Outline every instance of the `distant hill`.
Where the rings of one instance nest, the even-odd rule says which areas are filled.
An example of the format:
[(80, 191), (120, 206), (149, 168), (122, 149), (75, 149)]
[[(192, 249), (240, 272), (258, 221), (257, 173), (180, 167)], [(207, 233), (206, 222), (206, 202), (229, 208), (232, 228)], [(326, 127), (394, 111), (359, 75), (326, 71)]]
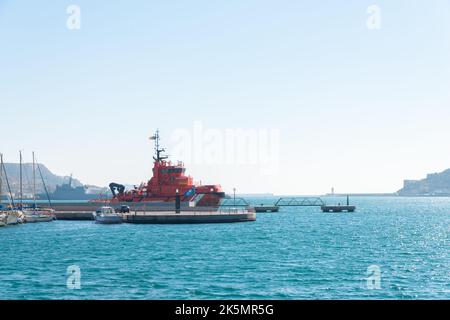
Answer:
[[(49, 192), (53, 192), (55, 190), (57, 185), (67, 184), (70, 180), (70, 176), (60, 176), (53, 174), (44, 164), (39, 164), (45, 183)], [(9, 182), (13, 193), (18, 195), (20, 187), (20, 165), (16, 163), (5, 163), (5, 167)], [(24, 196), (30, 196), (33, 191), (33, 171), (31, 163), (24, 163), (22, 167), (23, 173), (23, 190)], [(36, 169), (36, 190), (37, 194), (45, 192), (37, 166)], [(3, 175), (2, 193), (5, 194), (8, 192), (5, 178)], [(83, 185), (78, 179), (72, 179), (72, 187), (83, 186)]]
[(440, 173), (436, 173), (428, 174), (426, 178), (421, 180), (404, 180), (404, 185), (402, 189), (398, 191), (398, 194), (402, 196), (450, 196), (450, 168)]

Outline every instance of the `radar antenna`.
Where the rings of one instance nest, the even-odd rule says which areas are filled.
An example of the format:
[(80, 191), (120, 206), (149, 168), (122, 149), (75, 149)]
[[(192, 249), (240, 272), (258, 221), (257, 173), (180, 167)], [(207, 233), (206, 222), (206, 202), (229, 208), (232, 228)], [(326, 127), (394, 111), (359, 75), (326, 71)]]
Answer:
[(165, 150), (164, 148), (160, 148), (159, 142), (160, 138), (159, 133), (159, 129), (157, 129), (155, 134), (149, 138), (151, 139), (149, 140), (155, 140), (155, 155), (157, 156), (153, 156), (153, 159), (158, 162), (160, 162), (160, 161), (168, 158), (168, 156), (161, 155)]

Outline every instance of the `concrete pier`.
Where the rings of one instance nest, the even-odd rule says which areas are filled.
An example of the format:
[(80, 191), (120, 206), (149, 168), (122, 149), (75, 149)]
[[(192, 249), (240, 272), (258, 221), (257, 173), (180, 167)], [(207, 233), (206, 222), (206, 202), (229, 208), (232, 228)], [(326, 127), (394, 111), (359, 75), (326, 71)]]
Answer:
[[(175, 203), (162, 202), (153, 202), (149, 203), (145, 202), (116, 202), (112, 203), (106, 202), (84, 202), (78, 203), (74, 202), (60, 203), (53, 203), (52, 206), (53, 209), (58, 212), (79, 212), (84, 213), (88, 212), (92, 213), (103, 206), (110, 206), (118, 210), (122, 206), (129, 206), (131, 211), (168, 211), (175, 210)], [(190, 207), (188, 202), (181, 202), (180, 207), (180, 211), (212, 211), (217, 209), (217, 207)]]
[(172, 211), (156, 212), (132, 212), (124, 215), (124, 222), (138, 224), (185, 224), (208, 223), (222, 223), (245, 222), (256, 221), (256, 214), (254, 211), (246, 210), (240, 210), (238, 211), (216, 211), (212, 212), (196, 211), (187, 211), (176, 213)]
[(270, 206), (263, 205), (259, 206), (255, 206), (254, 208), (256, 212), (278, 212), (279, 210), (279, 206)]
[[(175, 211), (133, 211), (129, 213), (123, 214), (123, 219), (125, 223), (144, 224), (176, 224), (207, 223), (220, 223), (243, 222), (256, 221), (256, 213), (252, 210), (237, 210), (201, 211), (182, 211), (179, 213), (175, 213)], [(92, 212), (83, 211), (57, 211), (55, 213), (57, 220), (81, 220), (93, 220), (93, 216)]]
[(322, 211), (325, 212), (344, 212), (342, 211), (350, 212), (354, 212), (356, 208), (355, 206), (345, 205), (337, 205), (333, 206), (323, 205), (325, 206), (321, 206)]
[(93, 211), (55, 211), (55, 215), (57, 220), (93, 220)]

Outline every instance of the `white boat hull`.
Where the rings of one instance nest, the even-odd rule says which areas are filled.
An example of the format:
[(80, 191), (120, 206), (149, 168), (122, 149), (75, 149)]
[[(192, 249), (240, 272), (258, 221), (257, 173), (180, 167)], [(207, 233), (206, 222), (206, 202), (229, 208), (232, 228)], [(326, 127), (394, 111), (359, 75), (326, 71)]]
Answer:
[(119, 213), (115, 212), (114, 208), (107, 206), (105, 206), (95, 212), (93, 212), (93, 216), (95, 220), (96, 223), (107, 224), (119, 224), (123, 222), (123, 216)]
[(95, 221), (96, 223), (109, 224), (119, 224), (123, 222), (123, 220), (121, 216), (95, 216)]
[(7, 218), (6, 224), (9, 225), (14, 225), (19, 224), (19, 218), (17, 216), (13, 215), (8, 215)]
[(0, 226), (15, 225), (19, 224), (23, 222), (23, 213), (20, 211), (5, 211), (1, 213), (0, 218)]
[(49, 216), (32, 216), (26, 215), (25, 218), (25, 222), (28, 223), (46, 222), (50, 222), (54, 220), (53, 217)]
[(50, 222), (54, 220), (54, 216), (48, 212), (46, 211), (42, 212), (38, 211), (25, 211), (24, 214), (24, 221), (27, 223), (47, 222)]

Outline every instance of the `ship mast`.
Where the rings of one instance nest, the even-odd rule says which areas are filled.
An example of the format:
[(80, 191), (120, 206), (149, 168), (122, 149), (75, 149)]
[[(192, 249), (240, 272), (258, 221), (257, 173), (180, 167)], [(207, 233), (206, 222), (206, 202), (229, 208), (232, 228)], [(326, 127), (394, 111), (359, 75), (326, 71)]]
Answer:
[(160, 138), (159, 133), (159, 129), (157, 129), (155, 134), (151, 137), (150, 136), (150, 140), (155, 140), (155, 152), (156, 158), (154, 155), (153, 159), (157, 162), (161, 162), (159, 161), (169, 158), (166, 156), (162, 156), (161, 153), (166, 151), (165, 150), (164, 148), (160, 148), (159, 141)]

